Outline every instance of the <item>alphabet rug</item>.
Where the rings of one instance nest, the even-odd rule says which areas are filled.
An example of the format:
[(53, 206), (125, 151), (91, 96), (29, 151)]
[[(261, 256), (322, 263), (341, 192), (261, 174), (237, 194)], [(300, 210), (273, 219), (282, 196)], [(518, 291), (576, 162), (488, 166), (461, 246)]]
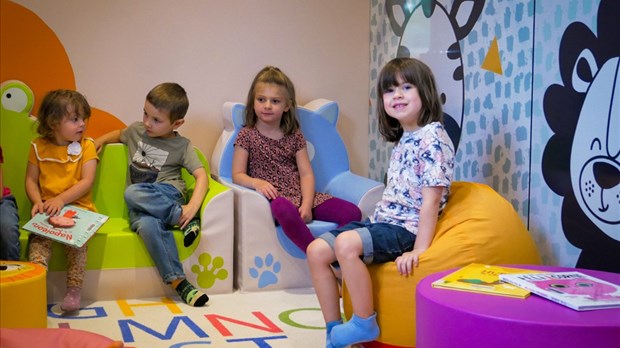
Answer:
[(312, 348), (325, 346), (324, 321), (313, 289), (290, 289), (277, 291), (211, 295), (208, 303), (203, 307), (196, 308), (188, 306), (177, 297), (171, 298), (126, 299), (111, 301), (82, 302), (83, 306), (77, 315), (70, 316), (62, 315), (58, 303), (48, 305), (48, 328), (62, 327), (79, 329), (97, 333), (115, 340), (123, 341), (126, 347), (134, 348), (227, 347), (235, 348), (268, 347)]

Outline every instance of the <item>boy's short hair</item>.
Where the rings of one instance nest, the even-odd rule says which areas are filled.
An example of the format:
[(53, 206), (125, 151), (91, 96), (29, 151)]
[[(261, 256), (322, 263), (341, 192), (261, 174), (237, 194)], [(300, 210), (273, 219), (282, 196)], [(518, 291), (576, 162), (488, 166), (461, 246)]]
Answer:
[(187, 94), (183, 87), (176, 83), (170, 82), (166, 82), (158, 85), (151, 89), (147, 95), (146, 100), (158, 110), (163, 110), (168, 112), (171, 123), (184, 118), (188, 109), (189, 105)]

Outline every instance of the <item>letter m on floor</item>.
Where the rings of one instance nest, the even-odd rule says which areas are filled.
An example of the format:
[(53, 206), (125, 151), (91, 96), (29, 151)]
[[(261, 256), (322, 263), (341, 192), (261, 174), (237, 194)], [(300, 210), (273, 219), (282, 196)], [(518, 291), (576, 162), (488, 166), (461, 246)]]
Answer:
[(165, 333), (161, 333), (147, 326), (133, 320), (128, 319), (118, 320), (119, 327), (123, 337), (123, 342), (130, 343), (136, 342), (130, 327), (133, 327), (162, 340), (170, 340), (174, 335), (181, 321), (198, 337), (203, 338), (209, 337), (208, 334), (201, 329), (189, 318), (185, 316), (176, 316), (171, 319), (171, 321)]

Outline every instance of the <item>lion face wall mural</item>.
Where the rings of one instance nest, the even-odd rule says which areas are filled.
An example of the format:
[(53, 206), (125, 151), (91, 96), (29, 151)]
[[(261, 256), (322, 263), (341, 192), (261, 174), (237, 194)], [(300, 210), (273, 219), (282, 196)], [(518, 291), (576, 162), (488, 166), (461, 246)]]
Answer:
[(620, 4), (613, 0), (600, 2), (597, 19), (597, 32), (593, 31), (580, 21), (569, 25), (564, 32), (558, 53), (560, 73), (562, 78), (561, 84), (553, 84), (547, 88), (543, 103), (546, 120), (555, 134), (549, 140), (545, 148), (542, 160), (542, 168), (545, 181), (554, 192), (563, 197), (561, 220), (564, 233), (571, 244), (582, 250), (576, 265), (585, 268), (593, 268), (618, 272), (620, 268), (620, 64), (620, 33), (616, 22), (620, 15)]
[(373, 3), (371, 8), (370, 159), (371, 177), (380, 179), (386, 169), (390, 146), (382, 141), (373, 123), (376, 78), (381, 67), (393, 57), (410, 55), (426, 61), (438, 76), (439, 87), (444, 92), (447, 127), (452, 127), (451, 137), (458, 140), (455, 173), (456, 180), (483, 182), (488, 184), (510, 201), (527, 225), (539, 248), (545, 264), (582, 267), (620, 272), (620, 92), (620, 29), (617, 20), (620, 15), (620, 2), (608, 0), (559, 1), (513, 0), (387, 0)]

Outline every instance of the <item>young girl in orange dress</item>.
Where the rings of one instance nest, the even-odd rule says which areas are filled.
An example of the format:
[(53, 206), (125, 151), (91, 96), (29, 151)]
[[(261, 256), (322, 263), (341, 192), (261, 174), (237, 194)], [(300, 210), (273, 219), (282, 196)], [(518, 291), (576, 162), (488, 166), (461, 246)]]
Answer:
[[(98, 160), (94, 140), (84, 136), (86, 121), (90, 116), (90, 107), (84, 96), (73, 90), (56, 90), (48, 93), (44, 98), (39, 110), (37, 131), (40, 136), (31, 142), (26, 175), (26, 192), (32, 204), (31, 215), (42, 213), (52, 216), (57, 216), (65, 205), (72, 204), (91, 211), (96, 211), (91, 195), (91, 189), (94, 182)], [(74, 312), (80, 309), (81, 291), (85, 273), (87, 254), (87, 243), (80, 248), (64, 245), (68, 264), (66, 286), (66, 294), (60, 307), (63, 312)], [(29, 260), (47, 268), (51, 256), (52, 240), (31, 233), (29, 243)]]

